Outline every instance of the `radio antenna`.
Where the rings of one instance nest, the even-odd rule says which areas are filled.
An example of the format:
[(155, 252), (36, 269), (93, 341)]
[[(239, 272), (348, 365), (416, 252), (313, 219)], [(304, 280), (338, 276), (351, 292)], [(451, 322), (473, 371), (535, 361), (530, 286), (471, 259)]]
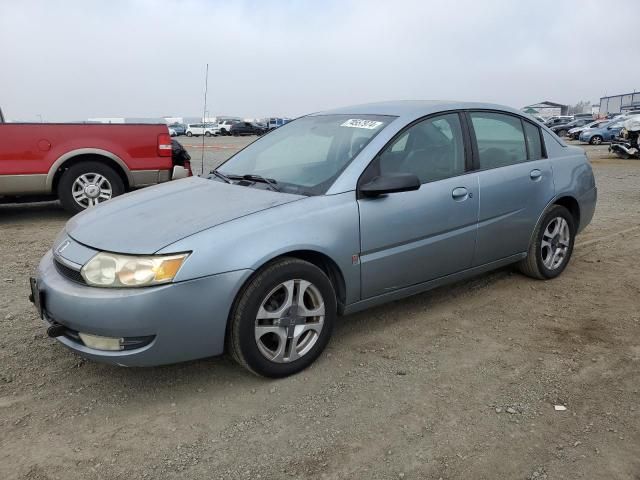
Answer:
[(209, 66), (207, 62), (206, 66), (205, 83), (204, 97), (203, 114), (202, 118), (203, 128), (202, 140), (201, 163), (201, 174), (204, 175), (204, 162), (205, 140), (204, 129), (206, 121), (207, 105), (208, 81), (208, 74)]

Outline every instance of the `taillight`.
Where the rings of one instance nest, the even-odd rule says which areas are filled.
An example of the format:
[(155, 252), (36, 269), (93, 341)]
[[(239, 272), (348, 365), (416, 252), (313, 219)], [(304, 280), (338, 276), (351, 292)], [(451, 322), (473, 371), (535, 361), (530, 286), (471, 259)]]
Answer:
[(163, 133), (158, 135), (157, 140), (157, 152), (159, 156), (164, 157), (170, 157), (172, 154), (172, 149), (171, 138), (168, 133)]

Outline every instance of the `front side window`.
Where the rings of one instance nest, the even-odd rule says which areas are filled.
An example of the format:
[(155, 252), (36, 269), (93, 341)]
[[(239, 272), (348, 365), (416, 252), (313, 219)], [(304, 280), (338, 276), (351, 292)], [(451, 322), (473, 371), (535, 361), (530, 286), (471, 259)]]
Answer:
[(472, 112), (470, 116), (477, 143), (480, 167), (482, 169), (492, 169), (527, 161), (527, 152), (524, 133), (520, 119), (514, 116), (490, 112)]
[(299, 118), (284, 125), (257, 140), (231, 158), (218, 169), (225, 175), (258, 175), (275, 180), (281, 191), (311, 195), (324, 194), (344, 169), (367, 144), (395, 118), (391, 116), (371, 115), (317, 115)]
[(413, 173), (419, 178), (421, 183), (427, 183), (463, 174), (465, 170), (465, 154), (462, 130), (458, 114), (454, 113), (430, 118), (411, 126), (383, 150), (367, 169), (362, 181), (367, 181), (372, 178), (379, 175), (399, 173)]

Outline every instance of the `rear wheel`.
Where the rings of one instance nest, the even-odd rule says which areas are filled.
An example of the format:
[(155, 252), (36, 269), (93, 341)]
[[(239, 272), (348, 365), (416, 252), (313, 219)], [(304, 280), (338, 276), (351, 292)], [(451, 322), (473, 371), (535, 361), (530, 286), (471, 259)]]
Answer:
[(208, 131), (204, 134), (206, 137), (210, 137), (211, 135), (212, 134)]
[(259, 272), (241, 292), (236, 300), (230, 319), (228, 342), (228, 349), (237, 362), (256, 374), (274, 378), (287, 376), (299, 372), (311, 364), (322, 353), (330, 338), (334, 320), (337, 314), (335, 293), (332, 284), (323, 271), (311, 263), (294, 258), (283, 258), (268, 265)]
[(595, 135), (590, 139), (589, 143), (593, 145), (600, 145), (603, 141), (603, 137), (599, 135)]
[(567, 135), (567, 130), (561, 129), (560, 131), (559, 129), (558, 136), (563, 137)]
[(186, 134), (187, 137), (191, 137), (193, 135), (191, 131), (188, 131)]
[(560, 275), (566, 267), (572, 254), (575, 234), (575, 223), (572, 215), (565, 207), (558, 205), (553, 205), (546, 213), (534, 232), (533, 238), (529, 248), (527, 258), (521, 261), (518, 266), (522, 273), (533, 278), (545, 280), (554, 278)]
[(59, 199), (66, 210), (76, 213), (99, 204), (125, 192), (124, 182), (113, 168), (100, 162), (92, 161), (87, 161), (73, 165), (62, 174), (57, 190)]

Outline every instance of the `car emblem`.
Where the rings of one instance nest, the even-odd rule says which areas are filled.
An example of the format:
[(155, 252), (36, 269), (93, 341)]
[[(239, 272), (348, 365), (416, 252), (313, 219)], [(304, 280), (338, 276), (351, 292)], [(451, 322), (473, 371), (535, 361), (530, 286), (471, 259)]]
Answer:
[(60, 254), (70, 245), (70, 241), (68, 240), (67, 240), (61, 244), (58, 248), (56, 252), (59, 254)]

